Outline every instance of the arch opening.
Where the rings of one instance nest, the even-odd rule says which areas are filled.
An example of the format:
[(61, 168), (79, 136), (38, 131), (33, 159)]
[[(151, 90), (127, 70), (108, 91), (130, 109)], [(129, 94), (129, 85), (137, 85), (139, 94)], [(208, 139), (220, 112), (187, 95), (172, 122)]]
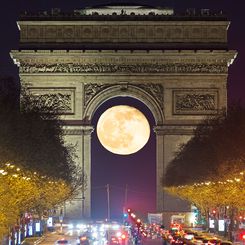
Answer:
[(144, 213), (156, 211), (156, 141), (156, 137), (152, 127), (155, 125), (155, 119), (150, 109), (142, 102), (132, 97), (123, 96), (118, 96), (105, 101), (98, 106), (92, 117), (92, 125), (96, 128), (97, 123), (101, 114), (110, 107), (118, 105), (126, 105), (131, 106), (139, 110), (144, 114), (148, 121), (150, 126), (150, 138), (146, 145), (136, 153), (128, 155), (120, 155), (114, 154), (106, 150), (101, 144), (98, 138), (96, 131), (96, 129), (92, 135), (91, 160), (91, 170), (92, 214), (92, 219), (104, 219), (108, 217), (107, 192), (106, 185), (109, 184), (110, 204), (110, 218), (116, 220), (122, 220), (123, 207), (126, 205), (136, 209), (140, 212)]

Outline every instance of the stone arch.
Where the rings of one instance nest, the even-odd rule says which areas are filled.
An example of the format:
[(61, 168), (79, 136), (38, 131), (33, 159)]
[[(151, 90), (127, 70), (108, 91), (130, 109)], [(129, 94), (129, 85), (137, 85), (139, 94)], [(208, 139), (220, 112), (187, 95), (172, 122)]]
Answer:
[(156, 125), (162, 125), (164, 121), (164, 116), (162, 107), (164, 105), (160, 103), (163, 102), (163, 94), (161, 95), (162, 97), (158, 98), (159, 99), (154, 98), (152, 94), (144, 89), (137, 86), (138, 85), (124, 84), (115, 84), (117, 85), (112, 85), (102, 90), (93, 96), (88, 103), (85, 109), (84, 116), (85, 119), (86, 117), (86, 121), (91, 122), (92, 119), (94, 114), (100, 105), (104, 102), (112, 98), (119, 97), (131, 97), (139, 100), (145, 104), (151, 111), (153, 115), (155, 122)]
[[(185, 208), (180, 200), (167, 196), (162, 187), (162, 177), (168, 164), (174, 157), (179, 146), (185, 143), (190, 139), (197, 124), (206, 116), (215, 113), (227, 104), (227, 93), (226, 88), (228, 68), (236, 56), (236, 52), (232, 50), (215, 50), (214, 46), (227, 46), (227, 22), (220, 19), (211, 22), (206, 26), (206, 17), (197, 21), (184, 18), (174, 17), (167, 21), (156, 13), (170, 13), (174, 10), (153, 10), (157, 15), (151, 15), (151, 30), (146, 32), (143, 39), (138, 31), (142, 28), (142, 23), (136, 18), (130, 18), (123, 9), (124, 18), (119, 14), (110, 21), (111, 16), (107, 15), (103, 19), (96, 17), (105, 10), (97, 8), (81, 9), (91, 21), (90, 12), (97, 21), (93, 21), (88, 26), (87, 21), (81, 21), (75, 16), (71, 15), (69, 26), (65, 21), (57, 19), (50, 23), (39, 18), (38, 25), (33, 25), (32, 15), (26, 16), (24, 20), (20, 22), (21, 37), (20, 44), (25, 46), (26, 50), (12, 50), (11, 55), (14, 61), (20, 68), (20, 77), (32, 88), (32, 92), (37, 95), (46, 95), (55, 106), (58, 97), (58, 108), (68, 106), (68, 110), (61, 110), (61, 118), (65, 123), (65, 132), (66, 142), (78, 145), (78, 154), (77, 163), (86, 171), (88, 178), (87, 189), (70, 203), (66, 207), (66, 216), (70, 219), (80, 217), (90, 217), (91, 200), (91, 134), (93, 130), (91, 120), (100, 105), (104, 102), (114, 97), (128, 96), (139, 100), (147, 106), (151, 111), (155, 121), (154, 131), (156, 135), (156, 180), (157, 212), (163, 212), (165, 226), (170, 223), (170, 215), (184, 211), (189, 212), (191, 208)], [(72, 32), (62, 41), (56, 30), (57, 25), (65, 36), (66, 28), (72, 28), (76, 25), (76, 30), (84, 30), (89, 27), (93, 32), (82, 35), (74, 39)], [(113, 30), (111, 34), (103, 36), (101, 30), (106, 27)], [(44, 29), (44, 34), (50, 41), (46, 44), (38, 33)], [(119, 81), (120, 77), (127, 77), (135, 81)], [(108, 12), (118, 12), (118, 8), (111, 6)], [(214, 106), (210, 109), (205, 106), (215, 100)], [(135, 7), (127, 6), (127, 12), (135, 11)], [(206, 35), (197, 31), (205, 26)], [(108, 83), (98, 82), (100, 78), (107, 79)], [(142, 20), (148, 20), (149, 16), (142, 15)], [(88, 42), (88, 38), (93, 36), (93, 42)], [(150, 12), (153, 8), (147, 8), (143, 11)], [(41, 44), (44, 50), (38, 50)], [(186, 100), (190, 102), (186, 107)], [(170, 44), (171, 39), (175, 45)], [(217, 22), (219, 27), (217, 32)]]

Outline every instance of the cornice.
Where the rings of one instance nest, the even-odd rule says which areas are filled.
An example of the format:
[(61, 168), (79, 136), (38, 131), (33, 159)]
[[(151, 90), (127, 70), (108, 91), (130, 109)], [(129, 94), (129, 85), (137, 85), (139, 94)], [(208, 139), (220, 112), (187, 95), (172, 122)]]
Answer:
[(112, 55), (118, 55), (122, 54), (133, 55), (138, 54), (138, 55), (142, 54), (143, 55), (147, 54), (147, 56), (154, 55), (154, 56), (158, 54), (159, 55), (165, 54), (166, 55), (187, 55), (185, 54), (192, 55), (200, 55), (198, 54), (207, 55), (211, 55), (209, 54), (216, 55), (227, 55), (232, 54), (237, 51), (233, 50), (200, 50), (185, 50), (187, 49), (179, 50), (160, 50), (162, 49), (156, 50), (157, 49), (149, 50), (136, 50), (138, 49), (130, 50), (107, 50), (109, 49), (103, 50), (88, 50), (90, 49), (84, 50), (73, 50), (75, 49), (67, 50), (61, 49), (51, 50), (45, 49), (47, 50), (29, 49), (23, 49), (19, 50), (12, 50), (11, 53), (13, 54), (26, 55), (30, 54), (41, 55), (47, 55), (45, 54), (57, 56), (58, 55), (68, 55), (66, 54), (75, 55), (88, 55), (90, 56), (94, 54), (95, 55), (102, 54), (107, 55), (105, 54)]
[(82, 126), (65, 126), (61, 127), (63, 128), (64, 135), (78, 135), (91, 136), (91, 134), (94, 130), (94, 127), (91, 125), (84, 125)]
[[(190, 24), (195, 25), (204, 24), (210, 26), (214, 25), (224, 26), (228, 26), (229, 22), (227, 18), (218, 17), (216, 18), (189, 18), (185, 17), (179, 18), (168, 16), (156, 16), (155, 18), (150, 16), (149, 17), (143, 16), (137, 16), (133, 18), (125, 18), (125, 16), (121, 16), (121, 18), (116, 18), (112, 16), (103, 16), (97, 18), (89, 16), (84, 16), (84, 18), (73, 18), (67, 19), (63, 18), (31, 18), (21, 19), (17, 21), (18, 25), (22, 26), (23, 25), (36, 25), (40, 26), (53, 25), (61, 26), (66, 25), (92, 25), (96, 22), (96, 25), (104, 25), (107, 20), (111, 20), (108, 24), (113, 24), (115, 23), (120, 25), (131, 24), (137, 23), (137, 25), (142, 25), (144, 24), (149, 25), (152, 23), (161, 22), (162, 25), (176, 25), (176, 23), (184, 25), (187, 23), (192, 23)], [(137, 20), (142, 20), (138, 23)]]
[(171, 61), (176, 59), (180, 62), (187, 60), (190, 62), (204, 61), (211, 62), (217, 61), (218, 62), (225, 62), (233, 59), (237, 56), (237, 51), (233, 50), (12, 50), (10, 54), (13, 59), (19, 60), (28, 63), (28, 61), (33, 62), (32, 58), (37, 61), (41, 59), (47, 59), (47, 62), (52, 62), (52, 58), (57, 60), (62, 59), (63, 63), (64, 62), (71, 60), (75, 62), (84, 61), (87, 59), (91, 59), (96, 58), (97, 62), (104, 62), (105, 64), (105, 59), (114, 59), (114, 63), (120, 63), (124, 61), (134, 61), (138, 59), (142, 60), (143, 57), (146, 61), (147, 60), (153, 59), (159, 62)]
[(158, 135), (193, 135), (195, 130), (196, 126), (192, 125), (157, 125), (159, 126), (155, 126), (153, 129), (157, 136)]

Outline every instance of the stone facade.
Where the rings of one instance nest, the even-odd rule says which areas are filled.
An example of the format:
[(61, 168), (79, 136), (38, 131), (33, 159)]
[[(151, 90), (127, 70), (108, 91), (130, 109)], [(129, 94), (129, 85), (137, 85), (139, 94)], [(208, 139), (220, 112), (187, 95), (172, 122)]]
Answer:
[[(162, 180), (166, 167), (173, 157), (180, 144), (187, 142), (191, 137), (196, 125), (207, 115), (212, 115), (216, 114), (227, 105), (227, 77), (228, 69), (237, 52), (224, 49), (213, 50), (213, 44), (226, 45), (226, 35), (228, 22), (223, 20), (207, 21), (198, 20), (186, 21), (182, 20), (154, 21), (138, 22), (133, 20), (126, 22), (103, 21), (98, 18), (96, 21), (81, 20), (45, 21), (34, 20), (30, 18), (19, 22), (21, 33), (21, 44), (26, 49), (14, 50), (10, 53), (19, 67), (21, 81), (26, 83), (39, 102), (52, 104), (57, 108), (66, 124), (65, 130), (66, 136), (66, 141), (77, 145), (78, 164), (82, 166), (88, 178), (88, 188), (70, 203), (67, 204), (66, 215), (71, 218), (91, 217), (91, 134), (95, 125), (91, 125), (92, 118), (97, 109), (104, 101), (117, 96), (130, 96), (141, 101), (151, 110), (155, 120), (156, 146), (156, 166), (157, 212), (168, 212), (189, 211), (186, 204), (164, 193), (162, 186)], [(162, 46), (171, 42), (178, 43), (187, 43), (192, 49), (159, 49), (159, 42)], [(87, 44), (97, 43), (105, 49), (77, 49), (77, 43)], [(139, 45), (143, 43), (150, 43), (152, 49), (132, 49), (132, 43)], [(105, 41), (116, 44), (118, 49), (106, 49)], [(51, 50), (47, 48), (42, 50), (38, 49), (39, 45), (47, 47), (54, 47), (54, 43), (59, 48)], [(199, 50), (195, 48), (201, 43), (205, 43), (209, 48)], [(125, 42), (131, 47), (125, 50)]]
[(167, 43), (171, 42), (200, 43), (221, 42), (225, 43), (226, 39), (226, 29), (228, 23), (224, 21), (222, 22), (195, 22), (191, 23), (187, 22), (178, 22), (174, 21), (170, 22), (166, 22), (143, 21), (136, 23), (132, 23), (116, 22), (112, 21), (108, 22), (103, 21), (98, 24), (97, 21), (91, 21), (80, 23), (75, 23), (72, 21), (61, 22), (51, 21), (37, 23), (20, 21), (21, 31), (20, 41), (24, 43), (33, 42), (43, 43), (48, 42), (64, 43), (68, 42), (81, 43), (97, 43), (106, 42), (121, 43), (128, 42), (137, 43), (148, 42), (146, 43), (163, 42)]

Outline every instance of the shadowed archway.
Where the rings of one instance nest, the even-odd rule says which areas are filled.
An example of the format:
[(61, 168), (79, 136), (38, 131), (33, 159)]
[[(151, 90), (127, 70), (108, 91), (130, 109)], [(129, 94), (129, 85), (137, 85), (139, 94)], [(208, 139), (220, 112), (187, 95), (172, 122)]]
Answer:
[(91, 157), (91, 173), (92, 178), (91, 185), (92, 192), (91, 199), (92, 207), (91, 211), (93, 219), (103, 219), (107, 217), (107, 201), (106, 184), (110, 184), (110, 204), (111, 218), (122, 221), (122, 211), (125, 204), (143, 213), (156, 211), (156, 160), (155, 135), (152, 128), (154, 124), (154, 118), (150, 110), (141, 102), (131, 97), (115, 97), (106, 101), (99, 106), (93, 116), (92, 120), (92, 124), (96, 128), (97, 122), (101, 114), (107, 109), (116, 105), (127, 105), (132, 106), (143, 112), (149, 122), (151, 128), (151, 132), (149, 140), (145, 146), (139, 151), (133, 154), (123, 156), (121, 155), (114, 154), (106, 150), (99, 142), (96, 131), (92, 134)]

